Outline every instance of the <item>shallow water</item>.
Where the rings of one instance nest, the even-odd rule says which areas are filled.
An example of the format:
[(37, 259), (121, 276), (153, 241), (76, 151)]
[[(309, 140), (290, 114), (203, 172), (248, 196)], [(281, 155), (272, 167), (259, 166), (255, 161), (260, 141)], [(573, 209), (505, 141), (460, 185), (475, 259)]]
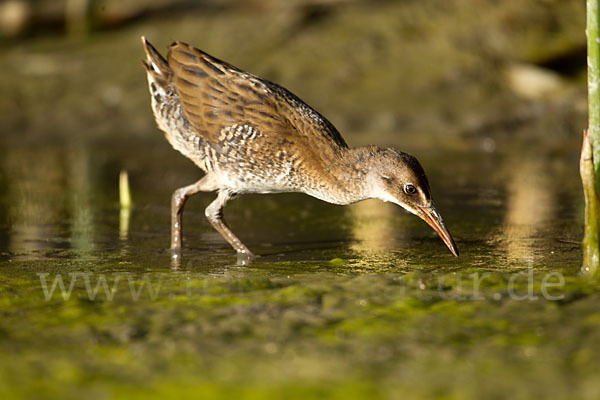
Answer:
[[(372, 200), (342, 208), (301, 195), (247, 195), (235, 200), (225, 210), (234, 231), (261, 257), (249, 266), (238, 266), (232, 250), (212, 229), (201, 212), (214, 195), (201, 193), (190, 200), (184, 215), (184, 245), (182, 258), (175, 265), (168, 250), (170, 192), (201, 175), (163, 143), (138, 144), (134, 152), (127, 141), (89, 144), (14, 144), (2, 154), (0, 298), (2, 317), (0, 324), (0, 392), (4, 398), (56, 397), (123, 398), (198, 396), (251, 398), (264, 395), (304, 398), (325, 396), (349, 398), (498, 397), (513, 395), (515, 381), (522, 396), (595, 398), (600, 390), (597, 380), (598, 345), (598, 294), (595, 285), (580, 276), (581, 203), (574, 156), (526, 155), (515, 148), (490, 154), (482, 151), (422, 151), (418, 154), (430, 176), (436, 202), (462, 253), (455, 259), (427, 225), (395, 206)], [(128, 164), (135, 206), (129, 216), (119, 210), (117, 182), (122, 163)]]
[[(343, 271), (353, 271), (354, 263), (368, 265), (376, 272), (378, 268), (446, 272), (449, 268), (482, 267), (501, 269), (509, 267), (550, 266), (576, 270), (580, 262), (580, 249), (582, 198), (576, 176), (577, 161), (572, 154), (565, 157), (524, 155), (512, 148), (506, 155), (472, 151), (421, 150), (418, 155), (428, 171), (436, 204), (459, 245), (461, 258), (452, 257), (434, 232), (420, 220), (394, 205), (371, 200), (344, 207), (325, 203), (301, 194), (245, 195), (229, 203), (226, 208), (226, 215), (234, 231), (260, 256), (254, 265), (283, 261), (327, 261), (333, 258), (346, 259)], [(201, 177), (202, 173), (169, 148), (167, 143), (138, 145), (134, 155), (124, 155), (114, 149), (129, 148), (127, 142), (121, 143), (109, 142), (76, 146), (56, 144), (13, 146), (2, 156), (2, 258), (8, 262), (70, 259), (92, 261), (136, 262), (150, 257), (154, 268), (164, 268), (170, 254), (165, 248), (169, 240), (169, 202), (172, 191)], [(203, 210), (215, 195), (211, 193), (202, 193), (193, 197), (186, 206), (184, 217), (184, 249), (181, 264), (196, 264), (196, 260), (208, 257), (217, 265), (229, 265), (235, 260), (232, 251), (204, 219)], [(128, 213), (119, 209), (117, 176), (125, 158), (134, 159), (129, 170), (134, 202), (134, 208)]]

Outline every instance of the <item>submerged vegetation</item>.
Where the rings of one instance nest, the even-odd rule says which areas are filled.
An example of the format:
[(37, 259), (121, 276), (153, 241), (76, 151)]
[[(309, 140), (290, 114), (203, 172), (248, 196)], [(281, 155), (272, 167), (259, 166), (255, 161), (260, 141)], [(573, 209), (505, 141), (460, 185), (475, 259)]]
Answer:
[[(167, 397), (218, 398), (258, 398), (269, 396), (292, 398), (428, 398), (442, 395), (448, 398), (514, 397), (519, 398), (541, 397), (595, 399), (600, 394), (595, 366), (600, 357), (597, 345), (600, 321), (597, 287), (573, 277), (523, 270), (519, 275), (473, 269), (456, 273), (389, 272), (388, 266), (370, 260), (371, 272), (351, 272), (362, 269), (356, 260), (342, 267), (330, 267), (327, 262), (261, 262), (245, 268), (227, 267), (206, 269), (194, 264), (206, 261), (201, 257), (179, 272), (148, 269), (148, 264), (95, 264), (87, 270), (81, 262), (70, 268), (59, 262), (46, 263), (45, 273), (22, 274), (23, 262), (1, 270), (4, 281), (18, 297), (4, 296), (1, 333), (0, 392), (4, 398), (50, 397), (75, 398), (84, 393), (90, 399)], [(52, 284), (61, 276), (64, 281), (64, 293), (58, 283), (51, 295)], [(102, 277), (107, 285), (95, 285)], [(64, 297), (73, 281), (71, 294)]]

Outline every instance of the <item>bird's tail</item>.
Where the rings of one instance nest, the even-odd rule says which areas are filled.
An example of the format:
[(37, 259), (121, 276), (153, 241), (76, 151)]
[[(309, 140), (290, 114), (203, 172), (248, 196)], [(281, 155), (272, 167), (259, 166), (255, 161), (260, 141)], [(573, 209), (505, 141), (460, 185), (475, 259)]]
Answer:
[(142, 36), (141, 38), (147, 59), (142, 61), (148, 75), (149, 84), (152, 86), (152, 82), (158, 87), (156, 88), (166, 91), (171, 81), (173, 73), (166, 60), (156, 49), (153, 45)]

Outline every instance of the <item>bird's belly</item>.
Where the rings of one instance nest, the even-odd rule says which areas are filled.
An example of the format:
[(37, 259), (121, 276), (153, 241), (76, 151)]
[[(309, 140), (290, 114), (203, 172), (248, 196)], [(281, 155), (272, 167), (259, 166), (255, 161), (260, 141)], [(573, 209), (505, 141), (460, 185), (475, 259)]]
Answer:
[(226, 171), (217, 171), (212, 173), (218, 176), (220, 186), (237, 193), (277, 193), (296, 192), (301, 191), (295, 183), (291, 180), (289, 175), (267, 171), (260, 171), (256, 173), (252, 173), (252, 171)]

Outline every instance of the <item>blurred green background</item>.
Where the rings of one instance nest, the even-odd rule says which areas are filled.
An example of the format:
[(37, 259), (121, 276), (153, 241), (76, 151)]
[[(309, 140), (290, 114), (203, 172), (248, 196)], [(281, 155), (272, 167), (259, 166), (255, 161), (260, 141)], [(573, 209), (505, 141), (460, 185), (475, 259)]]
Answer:
[[(144, 35), (164, 52), (173, 39), (186, 41), (237, 66), (284, 85), (329, 117), (342, 132), (361, 132), (357, 141), (389, 141), (408, 142), (491, 149), (493, 141), (534, 136), (539, 143), (564, 144), (569, 139), (542, 134), (544, 129), (518, 129), (539, 122), (541, 115), (554, 114), (547, 124), (570, 124), (574, 135), (583, 128), (585, 63), (584, 4), (579, 1), (542, 0), (529, 2), (473, 0), (425, 1), (295, 0), (204, 1), (68, 0), (37, 1), (5, 0), (0, 3), (0, 26), (4, 39), (2, 92), (8, 94), (3, 101), (2, 126), (8, 131), (25, 130), (47, 136), (49, 127), (61, 127), (52, 134), (67, 135), (85, 125), (87, 137), (117, 135), (116, 129), (141, 138), (152, 136), (153, 124), (145, 94), (144, 76), (138, 64), (141, 57), (139, 37)], [(508, 126), (514, 137), (504, 138)]]

